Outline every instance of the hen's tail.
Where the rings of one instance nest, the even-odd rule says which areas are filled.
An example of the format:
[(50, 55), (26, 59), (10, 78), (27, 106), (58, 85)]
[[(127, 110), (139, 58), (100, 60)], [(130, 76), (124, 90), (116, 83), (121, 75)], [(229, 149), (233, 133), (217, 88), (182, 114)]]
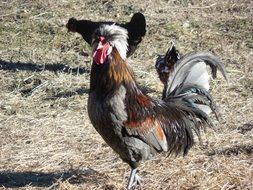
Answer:
[(207, 67), (209, 66), (211, 69), (212, 78), (216, 78), (218, 69), (222, 73), (223, 77), (227, 80), (226, 72), (223, 66), (217, 57), (212, 54), (204, 52), (200, 52), (194, 53), (194, 52), (185, 55), (175, 63), (173, 70), (168, 79), (164, 89), (163, 96), (164, 101), (178, 101), (183, 102), (190, 107), (197, 108), (200, 112), (206, 116), (213, 112), (218, 120), (218, 115), (216, 106), (214, 101), (209, 91), (209, 75)]

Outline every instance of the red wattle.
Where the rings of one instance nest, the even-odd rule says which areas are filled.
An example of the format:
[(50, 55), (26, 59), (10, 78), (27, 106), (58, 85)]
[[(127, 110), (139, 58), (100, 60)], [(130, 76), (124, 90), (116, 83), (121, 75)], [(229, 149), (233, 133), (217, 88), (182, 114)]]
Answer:
[(107, 59), (107, 52), (110, 47), (111, 46), (107, 43), (103, 45), (99, 44), (98, 47), (100, 47), (96, 49), (93, 54), (93, 59), (97, 64), (101, 64), (105, 63), (105, 62)]

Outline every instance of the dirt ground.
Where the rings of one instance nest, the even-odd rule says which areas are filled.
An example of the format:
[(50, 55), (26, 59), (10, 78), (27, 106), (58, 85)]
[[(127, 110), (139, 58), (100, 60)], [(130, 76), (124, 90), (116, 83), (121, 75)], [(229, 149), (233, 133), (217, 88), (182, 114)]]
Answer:
[(123, 22), (129, 21), (133, 13), (140, 11), (147, 17), (147, 34), (138, 49), (129, 61), (132, 65), (138, 81), (151, 97), (161, 98), (162, 86), (155, 72), (154, 61), (156, 55), (165, 53), (170, 41), (174, 41), (179, 50), (183, 53), (191, 51), (210, 51), (219, 57), (226, 68), (230, 83), (225, 83), (220, 74), (217, 80), (211, 82), (211, 91), (222, 115), (220, 122), (213, 120), (217, 131), (209, 130), (203, 135), (204, 142), (202, 146), (197, 142), (186, 157), (167, 157), (164, 153), (142, 164), (139, 173), (144, 182), (135, 189), (152, 190), (158, 189), (177, 190), (209, 190), (253, 189), (253, 47), (253, 1), (249, 0), (195, 0), (153, 0), (142, 1), (136, 0), (51, 0), (1, 0), (0, 7), (0, 189), (71, 189), (125, 189), (130, 169), (105, 143), (92, 127), (87, 114), (87, 100), (89, 88), (89, 74), (91, 61), (89, 48), (79, 34), (67, 33), (65, 25), (69, 18), (118, 21)]

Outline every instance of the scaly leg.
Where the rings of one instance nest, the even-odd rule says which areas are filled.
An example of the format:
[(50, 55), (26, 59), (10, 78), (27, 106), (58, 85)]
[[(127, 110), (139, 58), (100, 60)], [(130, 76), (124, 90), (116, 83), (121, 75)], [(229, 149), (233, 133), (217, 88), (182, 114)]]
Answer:
[(127, 190), (131, 190), (133, 186), (137, 185), (135, 184), (140, 184), (141, 179), (137, 173), (137, 168), (132, 169), (134, 168), (131, 169), (131, 174), (130, 174), (128, 183), (127, 188)]

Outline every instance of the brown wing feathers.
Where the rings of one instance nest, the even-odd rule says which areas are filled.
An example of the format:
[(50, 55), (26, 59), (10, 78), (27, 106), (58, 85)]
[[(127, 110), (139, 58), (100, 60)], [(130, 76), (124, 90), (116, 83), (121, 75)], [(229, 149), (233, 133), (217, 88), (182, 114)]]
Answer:
[(129, 135), (133, 135), (137, 136), (147, 143), (155, 148), (159, 152), (164, 151), (168, 151), (172, 153), (179, 154), (180, 152), (187, 153), (188, 149), (193, 145), (193, 137), (192, 130), (196, 131), (197, 135), (200, 136), (198, 125), (201, 125), (200, 121), (203, 120), (202, 122), (206, 124), (205, 120), (200, 117), (199, 122), (196, 118), (199, 117), (192, 109), (186, 107), (186, 106), (174, 103), (169, 103), (165, 104), (162, 102), (157, 102), (153, 100), (149, 97), (143, 94), (135, 96), (135, 98), (131, 97), (132, 100), (135, 99), (136, 101), (134, 104), (133, 100), (131, 105), (127, 105), (128, 117), (128, 121), (124, 123), (124, 127), (125, 127)]

